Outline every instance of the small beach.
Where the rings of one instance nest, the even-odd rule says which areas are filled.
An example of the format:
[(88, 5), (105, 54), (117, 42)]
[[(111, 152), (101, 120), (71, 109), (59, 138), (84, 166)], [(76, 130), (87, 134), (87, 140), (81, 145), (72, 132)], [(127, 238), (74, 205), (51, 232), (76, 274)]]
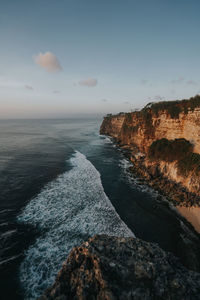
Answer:
[(198, 233), (200, 233), (200, 207), (188, 207), (178, 206), (176, 207), (180, 214), (188, 220), (193, 226)]

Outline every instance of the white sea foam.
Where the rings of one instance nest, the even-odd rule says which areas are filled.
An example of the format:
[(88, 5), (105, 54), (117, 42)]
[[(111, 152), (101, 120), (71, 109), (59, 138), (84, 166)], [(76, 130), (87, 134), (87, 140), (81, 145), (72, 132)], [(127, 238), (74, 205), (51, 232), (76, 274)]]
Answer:
[(124, 236), (135, 236), (132, 232), (119, 217), (105, 193), (102, 185), (99, 172), (95, 168), (86, 158), (83, 154), (76, 152), (70, 160), (73, 168), (69, 171), (60, 176), (45, 187), (37, 197), (30, 201), (22, 213), (18, 218), (19, 222), (28, 223), (37, 226), (40, 230), (41, 234), (34, 244), (29, 248), (23, 261), (20, 268), (20, 279), (25, 292), (25, 299), (35, 299), (42, 293), (45, 288), (52, 284), (58, 271), (61, 267), (69, 252), (75, 245), (79, 245), (83, 240), (95, 234), (101, 234), (105, 233), (109, 235)]
[[(134, 165), (128, 160), (129, 159), (124, 158), (119, 161), (119, 165), (121, 168), (123, 172), (122, 175), (126, 181), (128, 181), (130, 185), (131, 186), (135, 189), (137, 189), (145, 193), (147, 193), (151, 194), (152, 197), (156, 197), (160, 194), (158, 192), (146, 184), (142, 181), (141, 181), (139, 177), (134, 177), (132, 173), (129, 170), (130, 167)], [(164, 200), (164, 197), (163, 198)]]

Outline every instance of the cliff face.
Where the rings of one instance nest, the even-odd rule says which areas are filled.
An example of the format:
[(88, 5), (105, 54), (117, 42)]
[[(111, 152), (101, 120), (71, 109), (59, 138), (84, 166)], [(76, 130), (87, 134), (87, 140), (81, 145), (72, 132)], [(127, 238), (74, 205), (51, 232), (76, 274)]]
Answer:
[[(154, 177), (156, 171), (158, 175), (178, 184), (189, 192), (194, 194), (199, 197), (200, 195), (200, 176), (191, 169), (187, 174), (182, 174), (178, 171), (177, 162), (168, 162), (161, 160), (153, 160), (148, 158), (148, 152), (149, 148), (154, 141), (165, 138), (169, 140), (184, 138), (192, 144), (194, 153), (200, 153), (200, 107), (198, 106), (192, 109), (188, 106), (186, 112), (185, 109), (180, 109), (182, 102), (181, 102), (173, 106), (181, 110), (175, 116), (171, 115), (167, 109), (155, 110), (151, 107), (137, 112), (127, 113), (123, 115), (118, 124), (118, 116), (112, 116), (112, 115), (105, 117), (100, 129), (100, 133), (108, 135), (114, 138), (121, 147), (128, 149), (131, 153), (129, 158), (137, 165), (139, 171), (139, 163), (142, 168), (142, 175), (148, 177)], [(184, 105), (189, 105), (190, 101), (185, 100)], [(114, 134), (112, 126), (114, 122)], [(145, 175), (144, 168), (147, 170)], [(199, 199), (198, 201), (195, 203), (199, 204)], [(200, 106), (200, 98), (199, 101)]]
[(48, 289), (38, 300), (78, 299), (83, 300), (95, 299), (99, 300), (108, 299), (106, 300), (122, 299), (149, 299), (147, 300), (156, 299), (164, 300), (168, 299), (185, 300), (199, 299), (200, 291), (200, 274), (192, 271), (188, 270), (180, 264), (179, 260), (169, 253), (164, 252), (155, 244), (148, 243), (135, 238), (120, 238), (103, 235), (93, 237), (79, 247), (74, 248), (59, 273), (53, 286)]
[(109, 135), (110, 135), (115, 138), (118, 138), (119, 134), (121, 131), (122, 126), (124, 122), (125, 116), (125, 114), (118, 114), (120, 115), (113, 116), (109, 116), (104, 119), (105, 120), (102, 124), (101, 126), (101, 130), (104, 134)]
[(194, 145), (194, 152), (200, 153), (200, 108), (197, 108), (193, 111), (188, 111), (186, 115), (183, 111), (179, 114), (179, 118), (173, 118), (165, 111), (160, 111), (158, 115), (150, 111), (145, 113), (139, 112), (128, 113), (121, 116), (117, 116), (117, 115), (105, 117), (102, 124), (100, 129), (100, 133), (109, 135), (115, 138), (123, 144), (137, 147), (139, 151), (143, 152), (147, 152), (148, 148), (152, 143), (154, 141), (162, 138), (173, 139), (184, 138), (189, 141)]

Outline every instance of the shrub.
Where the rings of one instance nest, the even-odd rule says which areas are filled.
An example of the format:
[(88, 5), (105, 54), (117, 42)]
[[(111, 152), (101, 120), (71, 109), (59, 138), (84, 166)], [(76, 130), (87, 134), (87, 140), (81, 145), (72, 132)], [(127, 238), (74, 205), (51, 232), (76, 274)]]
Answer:
[(192, 144), (184, 138), (172, 140), (169, 140), (165, 138), (159, 140), (157, 140), (153, 142), (149, 148), (148, 156), (153, 159), (158, 159), (170, 162), (181, 159), (181, 158), (185, 157), (188, 153), (192, 152), (193, 148)]
[(166, 111), (171, 117), (172, 118), (178, 118), (180, 113), (183, 111), (186, 115), (188, 112), (188, 110), (194, 111), (195, 108), (200, 107), (200, 95), (196, 95), (195, 97), (191, 97), (190, 99), (184, 99), (180, 101), (179, 100), (171, 101), (163, 101), (155, 103), (155, 102), (148, 103), (143, 109), (142, 111), (143, 113), (146, 111), (151, 111), (157, 115), (158, 117), (159, 112), (162, 111)]
[(133, 122), (132, 121), (132, 113), (126, 113), (126, 121), (129, 123)]
[(161, 160), (169, 162), (177, 161), (177, 165), (178, 171), (180, 175), (187, 176), (189, 172), (194, 171), (195, 175), (200, 175), (200, 154), (195, 153), (191, 152), (193, 151), (193, 146), (190, 142), (183, 138), (181, 139), (170, 140), (163, 138), (164, 139), (157, 140), (153, 142), (149, 148), (148, 155), (151, 159), (157, 160)]
[(190, 153), (184, 157), (183, 158), (179, 160), (177, 164), (178, 168), (180, 174), (187, 176), (190, 171), (194, 171), (196, 175), (199, 175), (200, 173), (200, 154), (194, 153)]
[[(180, 101), (161, 101), (163, 102), (154, 103), (151, 105), (151, 109), (153, 113), (155, 113), (158, 117), (159, 111), (166, 111), (170, 114), (171, 118), (178, 118), (181, 111), (180, 107), (179, 106)], [(143, 109), (145, 110), (149, 109), (147, 108)]]

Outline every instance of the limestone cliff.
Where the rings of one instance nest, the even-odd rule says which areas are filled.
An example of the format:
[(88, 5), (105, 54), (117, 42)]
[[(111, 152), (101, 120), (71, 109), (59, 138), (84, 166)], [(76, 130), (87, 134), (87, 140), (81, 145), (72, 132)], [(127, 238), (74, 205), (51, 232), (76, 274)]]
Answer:
[[(191, 195), (187, 195), (187, 192), (196, 197), (194, 203), (199, 205), (200, 187), (200, 173), (196, 172), (191, 168), (186, 174), (181, 173), (177, 167), (177, 160), (173, 161), (166, 161), (162, 159), (157, 160), (149, 159), (148, 154), (149, 149), (153, 142), (164, 138), (168, 140), (180, 139), (184, 139), (190, 142), (193, 147), (193, 152), (197, 154), (197, 157), (200, 152), (200, 96), (197, 96), (188, 100), (156, 103), (152, 103), (140, 111), (128, 113), (119, 116), (115, 115), (115, 116), (110, 115), (105, 117), (100, 129), (100, 133), (108, 135), (114, 138), (117, 143), (123, 148), (129, 150), (129, 157), (132, 161), (137, 172), (148, 179), (156, 180), (159, 177), (163, 179), (168, 179), (169, 182), (173, 182), (178, 185), (181, 196), (178, 200), (185, 202), (185, 197), (191, 199)], [(112, 124), (114, 124), (114, 128), (112, 128)], [(180, 192), (184, 190), (184, 194)]]
[(101, 130), (104, 134), (111, 135), (115, 138), (118, 138), (119, 134), (121, 131), (122, 126), (124, 122), (125, 116), (125, 114), (120, 114), (116, 115), (107, 115), (107, 116), (104, 120), (106, 121), (101, 124)]
[(70, 254), (59, 273), (53, 286), (48, 289), (38, 300), (62, 300), (66, 299), (83, 300), (95, 299), (100, 300), (146, 299), (151, 300), (155, 299), (166, 300), (168, 299), (185, 300), (199, 299), (200, 291), (200, 274), (189, 270), (182, 266), (178, 259), (171, 254), (163, 251), (155, 244), (145, 242), (135, 238), (120, 238), (103, 235), (91, 238), (80, 246), (73, 249)]

